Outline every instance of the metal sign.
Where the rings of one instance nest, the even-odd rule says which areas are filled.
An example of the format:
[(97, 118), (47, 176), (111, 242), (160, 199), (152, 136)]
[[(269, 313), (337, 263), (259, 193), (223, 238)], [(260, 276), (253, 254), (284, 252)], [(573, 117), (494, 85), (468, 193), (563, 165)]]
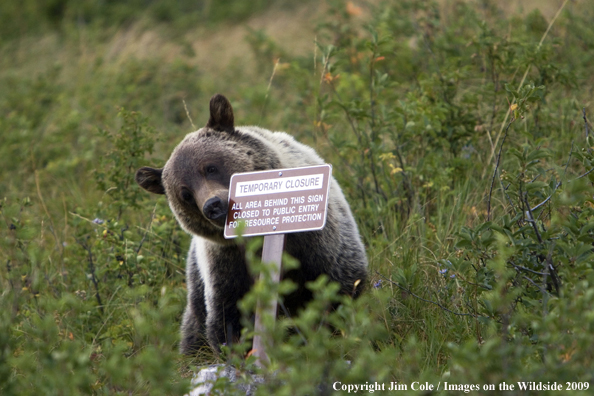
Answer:
[(235, 174), (231, 177), (229, 195), (229, 203), (224, 236), (228, 239), (236, 237), (239, 229), (243, 227), (242, 235), (247, 236), (263, 235), (318, 230), (323, 228), (326, 221), (331, 172), (331, 166), (327, 164), (317, 166)]

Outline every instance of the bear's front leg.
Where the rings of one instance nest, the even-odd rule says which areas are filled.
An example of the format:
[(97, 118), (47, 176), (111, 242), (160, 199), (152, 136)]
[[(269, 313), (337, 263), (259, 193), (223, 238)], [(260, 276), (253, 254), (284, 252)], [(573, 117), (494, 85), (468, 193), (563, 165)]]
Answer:
[(230, 346), (235, 343), (238, 342), (241, 334), (241, 316), (237, 306), (237, 302), (226, 304), (221, 300), (219, 307), (209, 312), (206, 325), (206, 332), (209, 344), (215, 351), (220, 352), (221, 345), (225, 345)]
[(224, 344), (229, 346), (239, 341), (242, 327), (241, 322), (241, 314), (238, 307), (238, 303), (248, 291), (251, 285), (251, 278), (236, 273), (232, 275), (228, 274), (224, 276), (221, 273), (220, 281), (213, 285), (213, 291), (208, 297), (208, 311), (206, 325), (206, 332), (209, 343), (215, 351), (220, 351), (220, 346)]
[(196, 245), (193, 241), (189, 250), (186, 267), (187, 304), (184, 312), (181, 329), (181, 334), (180, 353), (187, 355), (194, 355), (201, 348), (207, 345), (206, 326), (206, 312), (204, 282), (200, 275), (197, 259), (196, 249)]
[(209, 343), (214, 350), (219, 351), (222, 344), (229, 345), (238, 342), (241, 334), (241, 314), (238, 308), (238, 303), (249, 290), (253, 282), (245, 264), (244, 257), (236, 245), (220, 247), (216, 251), (211, 251), (211, 256), (213, 260), (209, 269), (209, 278), (211, 282), (206, 291), (207, 308), (206, 332)]

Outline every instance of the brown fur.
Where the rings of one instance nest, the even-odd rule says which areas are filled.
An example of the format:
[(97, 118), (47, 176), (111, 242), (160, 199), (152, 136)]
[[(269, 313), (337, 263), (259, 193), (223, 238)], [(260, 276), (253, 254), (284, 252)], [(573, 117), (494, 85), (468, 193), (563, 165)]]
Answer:
[[(210, 119), (205, 127), (189, 135), (177, 146), (163, 169), (145, 167), (138, 170), (136, 180), (140, 186), (153, 193), (166, 194), (172, 211), (180, 224), (193, 238), (187, 262), (188, 303), (183, 317), (181, 353), (191, 354), (207, 342), (217, 351), (221, 343), (230, 342), (238, 338), (241, 328), (237, 303), (253, 284), (241, 248), (232, 240), (224, 239), (223, 234), (230, 176), (235, 173), (323, 164), (323, 160), (310, 148), (297, 142), (286, 133), (269, 131), (255, 127), (235, 127), (231, 104), (223, 95), (215, 95), (210, 101)], [(331, 182), (326, 227), (319, 231), (287, 234), (285, 250), (300, 261), (300, 268), (284, 275), (297, 283), (299, 289), (285, 299), (285, 307), (293, 314), (312, 296), (304, 285), (322, 274), (339, 283), (343, 294), (359, 295), (367, 278), (367, 260), (356, 226), (348, 205), (336, 181), (332, 177)]]

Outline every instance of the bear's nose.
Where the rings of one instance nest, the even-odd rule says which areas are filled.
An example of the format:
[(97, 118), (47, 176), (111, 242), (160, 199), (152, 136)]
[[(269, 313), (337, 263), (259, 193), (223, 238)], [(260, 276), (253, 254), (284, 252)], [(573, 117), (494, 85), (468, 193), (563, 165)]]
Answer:
[(207, 200), (203, 208), (203, 212), (206, 217), (211, 220), (218, 220), (225, 217), (227, 213), (226, 207), (227, 205), (218, 197), (214, 197)]

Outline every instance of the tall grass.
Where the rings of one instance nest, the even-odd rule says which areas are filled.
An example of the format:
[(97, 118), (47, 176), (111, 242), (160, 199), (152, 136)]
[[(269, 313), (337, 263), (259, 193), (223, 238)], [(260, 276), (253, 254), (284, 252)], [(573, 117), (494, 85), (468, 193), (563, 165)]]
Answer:
[[(227, 361), (246, 371), (252, 362), (232, 347), (219, 357), (206, 350), (194, 359), (177, 355), (179, 323), (185, 299), (184, 269), (188, 238), (175, 222), (164, 200), (147, 197), (133, 182), (132, 173), (139, 165), (160, 165), (183, 135), (206, 121), (208, 98), (215, 92), (225, 93), (233, 102), (238, 122), (286, 131), (315, 148), (330, 164), (350, 203), (368, 251), (371, 275), (366, 295), (356, 301), (341, 299), (323, 278), (311, 285), (316, 298), (300, 316), (280, 319), (270, 333), (273, 377), (257, 391), (263, 394), (327, 394), (334, 384), (441, 382), (482, 385), (528, 381), (584, 383), (592, 381), (592, 236), (594, 162), (591, 124), (593, 12), (587, 1), (566, 2), (554, 22), (536, 10), (522, 16), (503, 12), (495, 2), (410, 2), (327, 2), (309, 56), (291, 56), (291, 43), (280, 43), (262, 31), (245, 29), (250, 56), (218, 66), (218, 74), (196, 62), (191, 21), (211, 15), (208, 30), (216, 33), (250, 14), (236, 3), (238, 15), (222, 16), (223, 2), (196, 3), (211, 14), (184, 12), (185, 2), (169, 5), (156, 1), (141, 9), (134, 1), (102, 8), (92, 2), (46, 2), (35, 11), (27, 1), (20, 15), (11, 3), (1, 5), (9, 33), (0, 40), (0, 307), (0, 394), (182, 394), (189, 390), (189, 378), (197, 365)], [(235, 391), (223, 381), (216, 386), (225, 395)], [(248, 311), (255, 298), (251, 294), (242, 307)], [(326, 309), (338, 301), (343, 304), (337, 310)]]

